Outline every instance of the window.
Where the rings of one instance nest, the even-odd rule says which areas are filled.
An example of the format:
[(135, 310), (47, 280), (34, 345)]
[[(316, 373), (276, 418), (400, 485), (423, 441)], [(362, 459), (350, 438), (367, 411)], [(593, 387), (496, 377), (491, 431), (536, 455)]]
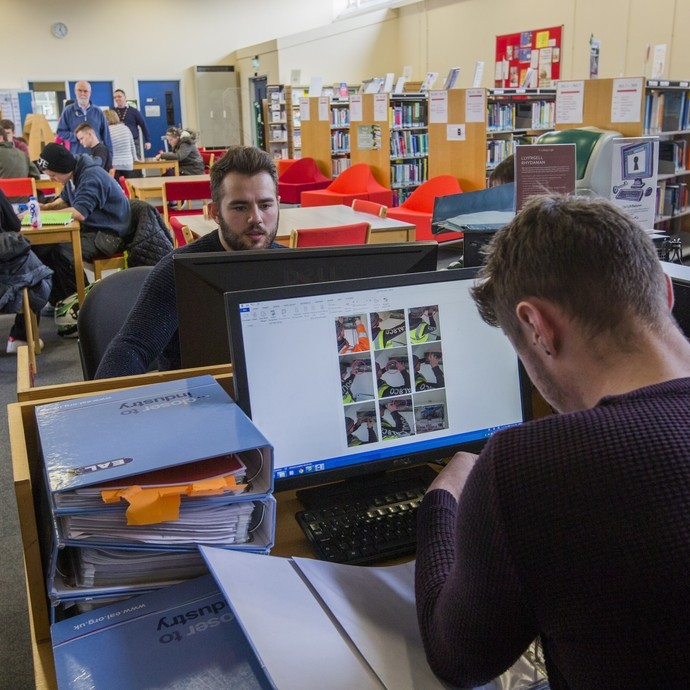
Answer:
[(392, 8), (421, 1), (419, 0), (333, 0), (334, 4), (334, 13), (336, 18), (344, 18), (348, 16), (378, 9)]

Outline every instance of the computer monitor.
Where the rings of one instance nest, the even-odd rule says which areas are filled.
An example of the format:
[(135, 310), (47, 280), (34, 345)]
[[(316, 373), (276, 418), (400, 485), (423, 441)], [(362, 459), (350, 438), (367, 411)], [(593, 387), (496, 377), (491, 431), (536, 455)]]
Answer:
[(529, 385), (511, 345), (501, 331), (482, 322), (470, 294), (477, 269), (451, 270), (231, 293), (225, 296), (230, 327), (236, 399), (274, 446), (276, 491), (376, 473), (449, 457), (460, 449), (477, 451), (496, 430), (525, 422), (531, 415)]
[(587, 196), (602, 196), (608, 199), (610, 194), (613, 163), (613, 140), (622, 136), (619, 131), (607, 130), (589, 126), (549, 132), (540, 136), (535, 143), (540, 144), (576, 143), (576, 193)]
[(650, 140), (621, 147), (621, 168), (623, 180), (629, 181), (633, 181), (632, 188), (640, 188), (644, 187), (644, 180), (653, 176), (654, 170), (654, 142)]
[(232, 252), (182, 253), (173, 255), (182, 367), (186, 368), (226, 363), (230, 362), (230, 353), (225, 312), (224, 293), (239, 290), (424, 271), (436, 270), (438, 246), (436, 242), (374, 244), (354, 246)]

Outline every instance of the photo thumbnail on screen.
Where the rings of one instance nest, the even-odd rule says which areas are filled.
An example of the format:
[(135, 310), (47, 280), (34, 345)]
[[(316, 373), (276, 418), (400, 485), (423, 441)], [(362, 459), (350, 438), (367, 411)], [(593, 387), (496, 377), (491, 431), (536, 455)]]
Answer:
[(362, 314), (347, 316), (340, 316), (336, 318), (335, 323), (337, 350), (339, 354), (344, 354), (354, 352), (365, 352), (370, 350), (370, 343), (366, 326), (367, 316)]

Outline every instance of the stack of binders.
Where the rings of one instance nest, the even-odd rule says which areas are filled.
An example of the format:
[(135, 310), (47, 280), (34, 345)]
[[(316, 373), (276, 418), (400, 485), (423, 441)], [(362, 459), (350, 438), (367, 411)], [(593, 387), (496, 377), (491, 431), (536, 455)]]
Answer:
[(44, 524), (51, 550), (43, 555), (48, 564), (47, 587), (55, 620), (207, 573), (198, 549), (199, 544), (266, 554), (273, 545), (275, 529), (275, 502), (273, 496), (273, 447), (212, 377), (202, 376), (47, 404), (35, 408), (45, 472)]

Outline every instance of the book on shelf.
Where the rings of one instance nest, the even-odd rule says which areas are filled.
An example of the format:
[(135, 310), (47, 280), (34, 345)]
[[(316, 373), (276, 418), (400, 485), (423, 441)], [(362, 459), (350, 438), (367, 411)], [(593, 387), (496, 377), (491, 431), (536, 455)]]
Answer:
[(198, 687), (214, 690), (225, 690), (231, 687), (240, 690), (268, 690), (272, 685), (213, 578), (207, 575), (195, 579), (89, 612), (52, 624), (51, 633), (58, 689), (89, 687), (104, 690)]
[[(427, 664), (417, 624), (414, 594), (414, 562), (384, 567), (360, 567), (310, 559), (267, 557), (230, 552), (203, 546), (201, 551), (268, 677), (276, 687), (322, 690), (326, 677), (328, 690), (386, 690), (441, 689), (449, 687), (436, 677)], [(527, 657), (522, 657), (503, 676), (481, 688), (489, 690), (508, 687), (518, 690), (543, 686), (544, 676)]]

